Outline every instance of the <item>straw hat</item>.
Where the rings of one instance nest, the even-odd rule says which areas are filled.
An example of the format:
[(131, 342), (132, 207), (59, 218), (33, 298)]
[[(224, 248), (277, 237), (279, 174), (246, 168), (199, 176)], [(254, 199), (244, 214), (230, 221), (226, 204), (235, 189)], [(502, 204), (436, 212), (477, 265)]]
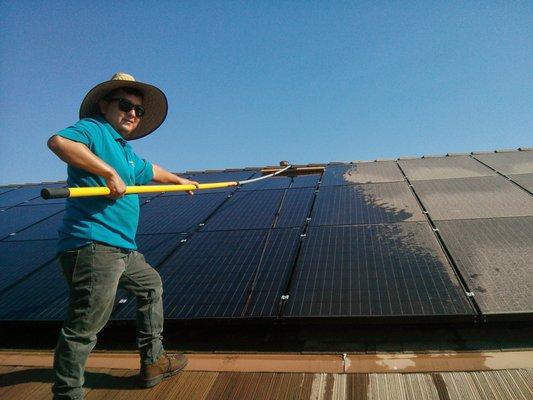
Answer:
[(139, 125), (127, 140), (134, 140), (148, 135), (160, 126), (166, 118), (168, 107), (166, 96), (161, 90), (154, 86), (136, 81), (133, 76), (122, 72), (118, 72), (108, 81), (98, 84), (89, 91), (85, 97), (80, 107), (79, 116), (80, 118), (92, 117), (100, 114), (100, 110), (98, 105), (99, 101), (111, 91), (117, 89), (124, 87), (130, 87), (139, 90), (143, 95), (143, 105), (146, 110), (145, 114), (140, 120)]

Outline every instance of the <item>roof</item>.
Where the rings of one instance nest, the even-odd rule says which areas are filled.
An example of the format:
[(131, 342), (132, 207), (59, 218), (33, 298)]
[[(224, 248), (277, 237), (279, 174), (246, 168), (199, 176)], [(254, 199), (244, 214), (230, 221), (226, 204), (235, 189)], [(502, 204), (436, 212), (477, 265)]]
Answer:
[[(165, 316), (169, 320), (296, 322), (317, 320), (375, 322), (470, 322), (532, 319), (533, 313), (533, 278), (530, 261), (533, 257), (533, 150), (521, 150), (495, 153), (428, 157), (387, 161), (339, 163), (328, 164), (322, 174), (272, 178), (241, 187), (207, 190), (192, 196), (177, 192), (140, 195), (141, 215), (137, 238), (140, 250), (160, 273), (165, 285)], [(65, 315), (67, 289), (55, 261), (55, 242), (64, 207), (64, 199), (44, 200), (39, 197), (40, 190), (52, 184), (0, 187), (0, 321), (61, 321)], [(239, 170), (196, 172), (185, 175), (201, 182), (241, 180), (260, 175), (259, 169), (246, 168)], [(135, 318), (134, 304), (126, 293), (119, 292), (113, 319), (131, 321)], [(40, 296), (33, 296), (38, 287)]]

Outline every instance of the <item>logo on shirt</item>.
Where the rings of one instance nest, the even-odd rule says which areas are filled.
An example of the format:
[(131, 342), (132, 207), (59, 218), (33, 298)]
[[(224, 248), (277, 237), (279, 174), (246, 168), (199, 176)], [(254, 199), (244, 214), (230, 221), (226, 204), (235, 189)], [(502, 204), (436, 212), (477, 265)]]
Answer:
[(132, 160), (128, 161), (132, 168), (135, 168), (135, 164), (134, 161), (130, 161)]

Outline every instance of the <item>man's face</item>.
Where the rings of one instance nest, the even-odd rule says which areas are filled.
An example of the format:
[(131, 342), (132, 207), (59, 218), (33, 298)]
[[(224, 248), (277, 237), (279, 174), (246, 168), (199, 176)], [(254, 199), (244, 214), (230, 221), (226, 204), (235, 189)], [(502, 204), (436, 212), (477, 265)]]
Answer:
[[(103, 100), (100, 103), (100, 109), (105, 119), (114, 127), (116, 131), (120, 133), (123, 138), (127, 139), (136, 128), (140, 122), (140, 117), (136, 115), (135, 108), (132, 108), (128, 113), (120, 110), (118, 101), (114, 100), (111, 101)], [(121, 90), (120, 90), (113, 94), (113, 99), (121, 98), (129, 101), (134, 105), (142, 105), (142, 98), (133, 94), (129, 94)]]

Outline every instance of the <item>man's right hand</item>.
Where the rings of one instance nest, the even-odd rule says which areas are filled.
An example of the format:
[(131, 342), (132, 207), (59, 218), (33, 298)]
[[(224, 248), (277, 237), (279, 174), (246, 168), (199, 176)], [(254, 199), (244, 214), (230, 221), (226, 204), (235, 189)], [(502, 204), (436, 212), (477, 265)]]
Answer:
[(110, 199), (116, 200), (123, 197), (126, 191), (126, 185), (118, 174), (114, 171), (110, 176), (106, 178), (106, 186), (109, 188), (111, 192), (108, 196)]

